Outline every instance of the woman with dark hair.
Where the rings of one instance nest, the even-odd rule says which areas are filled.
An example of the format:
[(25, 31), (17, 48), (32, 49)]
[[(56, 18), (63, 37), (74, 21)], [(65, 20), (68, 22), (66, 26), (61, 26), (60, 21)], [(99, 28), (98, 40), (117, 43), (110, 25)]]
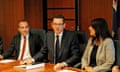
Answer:
[(93, 20), (92, 19), (91, 24), (88, 29), (89, 29), (90, 35), (90, 39), (89, 37), (88, 43), (86, 49), (82, 58), (82, 68), (86, 70), (84, 71), (91, 72), (100, 72), (104, 70), (110, 69), (113, 64), (115, 60), (115, 51), (113, 41), (110, 33), (108, 28), (107, 21), (106, 23), (105, 19), (101, 18), (97, 18)]

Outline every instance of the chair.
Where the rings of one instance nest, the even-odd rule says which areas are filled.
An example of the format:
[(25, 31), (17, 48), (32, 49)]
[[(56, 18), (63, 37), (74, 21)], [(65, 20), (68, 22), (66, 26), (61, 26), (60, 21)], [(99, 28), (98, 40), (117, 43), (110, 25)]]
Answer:
[(115, 49), (116, 60), (115, 64), (116, 64), (120, 66), (120, 40), (116, 40), (114, 41)]
[(88, 37), (86, 33), (84, 32), (82, 32), (76, 31), (78, 38), (80, 49), (80, 54), (81, 54), (80, 58), (80, 62), (74, 65), (74, 67), (79, 68), (81, 67), (81, 59), (83, 55), (85, 49), (88, 39)]
[(80, 51), (81, 54), (81, 58), (83, 54), (88, 40), (87, 34), (84, 32), (77, 32), (78, 39), (80, 48), (81, 53)]
[(41, 29), (31, 29), (31, 33), (39, 35), (43, 42), (44, 43), (46, 39), (46, 34), (45, 30)]

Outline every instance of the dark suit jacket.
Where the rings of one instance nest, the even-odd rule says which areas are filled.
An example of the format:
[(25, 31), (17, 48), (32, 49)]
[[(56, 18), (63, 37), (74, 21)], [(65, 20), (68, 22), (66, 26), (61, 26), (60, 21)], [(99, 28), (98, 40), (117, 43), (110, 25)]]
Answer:
[[(76, 35), (74, 32), (68, 31), (65, 30), (63, 33), (61, 44), (61, 46), (59, 54), (59, 59), (58, 57), (60, 63), (61, 62), (66, 62), (69, 66), (73, 66), (75, 64), (79, 61), (80, 61), (80, 50), (77, 36)], [(42, 59), (45, 55), (49, 53), (49, 59), (51, 63), (54, 63), (54, 32), (49, 32), (47, 33), (47, 37), (46, 46), (40, 50), (42, 51), (40, 52), (36, 55), (34, 57), (35, 60), (40, 59)]]
[[(30, 31), (29, 35), (30, 33), (29, 38), (29, 42), (30, 52), (31, 56), (33, 56), (38, 52), (40, 51), (42, 45), (40, 44), (43, 44), (41, 38), (40, 40), (40, 36), (35, 34), (32, 34)], [(20, 49), (20, 42), (21, 38), (20, 34), (18, 34), (15, 36), (14, 37), (11, 44), (9, 49), (5, 52), (3, 54), (4, 58), (7, 58), (11, 56), (11, 54), (12, 56), (15, 50), (15, 58), (17, 59), (19, 55)]]
[(3, 52), (3, 42), (1, 36), (0, 38), (0, 54), (4, 53)]

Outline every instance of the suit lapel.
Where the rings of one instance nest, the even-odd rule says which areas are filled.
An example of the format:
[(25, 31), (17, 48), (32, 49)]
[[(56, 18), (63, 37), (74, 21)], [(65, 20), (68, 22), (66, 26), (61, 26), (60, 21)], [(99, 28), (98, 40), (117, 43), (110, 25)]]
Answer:
[(18, 38), (17, 43), (16, 47), (17, 45), (17, 49), (21, 50), (20, 49), (20, 39), (22, 38)]
[(103, 45), (102, 46), (103, 41), (102, 43), (103, 40), (100, 40), (100, 44), (99, 44), (96, 56), (96, 60), (99, 59), (99, 55), (101, 54), (101, 50)]
[(88, 50), (87, 48), (88, 52), (88, 63), (90, 63), (91, 52), (92, 52), (94, 46), (92, 45), (90, 45), (89, 48)]
[[(54, 38), (55, 40), (54, 32), (51, 37), (51, 44), (52, 48), (54, 48)], [(53, 49), (53, 50), (54, 50), (55, 49)]]
[(16, 51), (17, 55), (16, 53), (16, 60), (18, 58), (20, 50), (20, 42), (21, 38), (18, 34), (18, 38), (16, 40), (16, 47), (17, 53)]
[(29, 50), (32, 57), (34, 54), (35, 54), (33, 44), (34, 43), (33, 38), (33, 36), (30, 31), (29, 36), (29, 40), (28, 38), (29, 44)]
[(54, 33), (52, 31), (51, 34), (48, 35), (49, 41), (48, 39), (49, 43), (48, 41), (49, 44), (47, 44), (51, 47), (49, 48), (53, 48), (53, 49), (50, 50), (53, 52), (50, 52), (54, 54), (54, 37)]
[(64, 30), (63, 35), (61, 41), (61, 46), (59, 54), (59, 58), (63, 53), (62, 52), (64, 51), (65, 43), (65, 38), (66, 40), (65, 36), (66, 38), (65, 32)]
[(29, 46), (30, 54), (33, 55), (32, 47), (33, 43), (32, 44), (33, 40), (32, 42), (32, 37), (30, 33), (29, 38)]

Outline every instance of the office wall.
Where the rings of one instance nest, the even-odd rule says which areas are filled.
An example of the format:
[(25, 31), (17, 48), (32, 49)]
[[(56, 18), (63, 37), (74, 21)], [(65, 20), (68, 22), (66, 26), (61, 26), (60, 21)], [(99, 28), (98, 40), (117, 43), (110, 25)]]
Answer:
[(43, 27), (42, 16), (43, 18), (42, 11), (42, 0), (24, 0), (24, 12), (25, 16), (24, 14), (26, 20), (27, 19), (28, 19), (30, 23), (31, 28), (33, 28), (42, 29)]
[[(28, 19), (30, 22), (31, 28), (37, 28), (42, 29), (44, 24), (43, 25), (42, 5), (42, 1), (44, 0), (0, 0), (0, 34), (3, 39), (4, 43), (4, 47), (6, 50), (9, 46), (11, 42), (12, 38), (16, 33), (17, 27), (17, 21), (26, 18), (24, 19)], [(79, 0), (79, 20), (80, 30), (83, 31), (88, 32), (88, 27), (90, 23), (90, 21), (94, 18), (98, 17), (102, 17), (106, 19), (109, 25), (109, 29), (112, 30), (112, 0)], [(64, 1), (66, 1), (68, 2), (70, 0), (57, 0), (58, 1), (63, 1), (61, 4), (56, 4), (53, 2), (51, 2), (56, 0), (50, 0), (49, 1), (48, 0), (49, 4), (48, 6), (50, 6), (57, 5), (53, 7), (67, 7), (71, 5), (73, 8), (74, 4), (65, 3)], [(75, 29), (72, 27), (76, 27), (72, 24), (67, 27), (68, 28)], [(68, 15), (67, 11), (66, 13), (63, 13), (69, 17), (74, 16), (72, 15)], [(47, 11), (52, 14), (51, 15), (49, 13), (49, 17), (54, 14), (54, 13), (55, 12), (51, 13), (51, 11)], [(71, 21), (73, 22), (67, 22), (70, 23), (74, 23), (75, 25), (75, 22)], [(52, 7), (48, 7), (49, 10)], [(65, 10), (64, 8), (60, 8), (60, 9), (64, 9)], [(75, 0), (71, 0), (73, 1)], [(71, 7), (70, 9), (72, 9)], [(63, 6), (64, 5), (66, 6)]]
[(29, 20), (31, 28), (42, 29), (43, 24), (42, 23), (42, 0), (0, 0), (0, 36), (2, 37), (4, 44), (4, 48), (5, 50), (9, 47), (13, 37), (17, 32), (17, 24), (18, 20), (25, 19)]
[(8, 48), (12, 39), (13, 35), (15, 35), (17, 26), (17, 21), (24, 18), (24, 4), (23, 0), (0, 0), (0, 34), (2, 38), (4, 43), (4, 47), (5, 49)]
[(47, 18), (48, 22), (48, 30), (51, 29), (51, 23), (52, 17), (58, 14), (60, 14), (64, 15), (66, 24), (66, 27), (64, 27), (68, 30), (75, 30), (75, 0), (47, 0), (47, 12), (48, 18), (47, 16), (48, 20)]
[(81, 30), (87, 32), (88, 32), (88, 27), (90, 23), (91, 20), (95, 18), (100, 17), (105, 18), (107, 20), (110, 31), (112, 30), (112, 0), (80, 0), (80, 10), (79, 8), (80, 12), (80, 19), (79, 23), (80, 21)]
[[(112, 0), (78, 0), (79, 4), (79, 8), (78, 6), (79, 10), (78, 9), (79, 17), (78, 15), (79, 19), (79, 25), (80, 29), (78, 30), (83, 31), (88, 33), (88, 27), (90, 23), (91, 20), (98, 17), (105, 18), (107, 20), (110, 31), (112, 31)], [(66, 18), (68, 15), (69, 19), (71, 17), (75, 17), (75, 13), (71, 12), (71, 13), (66, 12), (65, 10), (68, 10), (64, 8), (68, 7), (71, 8), (75, 8), (75, 0), (66, 0), (66, 2), (63, 0), (47, 0), (48, 6), (48, 15), (49, 19), (50, 17), (55, 15), (56, 13), (60, 13), (64, 15)], [(71, 20), (69, 20), (68, 27), (67, 29), (72, 30), (70, 29), (74, 30), (75, 27), (75, 19), (74, 22), (71, 22)], [(63, 12), (59, 11), (61, 10), (65, 12)], [(49, 27), (48, 28), (51, 26), (49, 25), (48, 25)], [(57, 10), (59, 9), (60, 7), (60, 10)], [(50, 21), (47, 22), (50, 23)], [(58, 9), (56, 9), (57, 7)], [(74, 28), (72, 28), (73, 26)]]

